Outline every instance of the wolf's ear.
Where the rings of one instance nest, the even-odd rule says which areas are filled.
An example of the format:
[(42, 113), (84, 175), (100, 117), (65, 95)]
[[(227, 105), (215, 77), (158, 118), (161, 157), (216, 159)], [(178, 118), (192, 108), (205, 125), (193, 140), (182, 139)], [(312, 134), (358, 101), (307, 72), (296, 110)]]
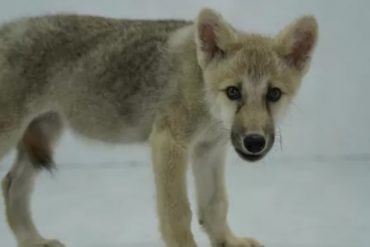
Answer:
[(216, 57), (221, 57), (227, 52), (228, 48), (231, 44), (235, 43), (237, 39), (236, 33), (227, 22), (225, 22), (221, 15), (217, 13), (210, 9), (203, 9), (199, 14), (195, 22), (195, 37), (197, 48), (197, 55), (198, 61), (201, 67), (205, 67), (210, 60)]
[(313, 16), (303, 16), (291, 24), (278, 34), (275, 39), (275, 43), (277, 51), (280, 57), (292, 68), (297, 70), (303, 74), (307, 68), (310, 62), (312, 53), (314, 49), (318, 36), (318, 24)]

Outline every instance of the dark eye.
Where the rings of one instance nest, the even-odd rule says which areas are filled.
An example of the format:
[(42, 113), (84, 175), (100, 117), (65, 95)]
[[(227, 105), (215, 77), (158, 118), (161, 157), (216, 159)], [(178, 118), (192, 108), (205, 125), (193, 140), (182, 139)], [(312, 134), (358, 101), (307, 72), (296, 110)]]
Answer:
[(241, 94), (239, 89), (237, 87), (231, 86), (227, 88), (226, 87), (226, 91), (227, 97), (231, 100), (239, 100), (241, 98)]
[(281, 97), (282, 93), (280, 89), (275, 87), (274, 88), (270, 88), (267, 93), (266, 98), (268, 101), (273, 102), (274, 102), (278, 101)]

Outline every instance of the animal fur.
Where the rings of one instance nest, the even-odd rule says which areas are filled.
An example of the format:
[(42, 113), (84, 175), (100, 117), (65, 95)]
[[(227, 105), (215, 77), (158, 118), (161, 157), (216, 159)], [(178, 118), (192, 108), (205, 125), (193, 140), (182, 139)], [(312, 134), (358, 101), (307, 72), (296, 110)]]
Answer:
[[(207, 232), (213, 247), (262, 247), (257, 241), (249, 238), (239, 238), (234, 235), (227, 222), (228, 202), (224, 179), (224, 164), (226, 149), (230, 141), (241, 158), (252, 161), (260, 159), (269, 151), (274, 141), (274, 128), (276, 121), (298, 90), (301, 81), (308, 68), (317, 37), (317, 24), (312, 16), (304, 16), (295, 21), (274, 37), (246, 33), (235, 29), (213, 10), (203, 9), (194, 22), (171, 20), (152, 21), (111, 19), (91, 16), (61, 15), (27, 18), (5, 24), (0, 28), (0, 158), (12, 148), (18, 146), (17, 159), (3, 182), (7, 219), (20, 247), (60, 247), (65, 246), (57, 240), (45, 240), (38, 231), (32, 220), (29, 205), (34, 180), (42, 167), (50, 169), (52, 162), (52, 149), (64, 125), (80, 135), (110, 143), (126, 143), (150, 141), (157, 194), (157, 206), (163, 240), (168, 247), (196, 247), (190, 228), (191, 214), (186, 190), (185, 175), (188, 163), (192, 163), (197, 191), (199, 221)], [(270, 99), (280, 91), (281, 95), (277, 101)]]

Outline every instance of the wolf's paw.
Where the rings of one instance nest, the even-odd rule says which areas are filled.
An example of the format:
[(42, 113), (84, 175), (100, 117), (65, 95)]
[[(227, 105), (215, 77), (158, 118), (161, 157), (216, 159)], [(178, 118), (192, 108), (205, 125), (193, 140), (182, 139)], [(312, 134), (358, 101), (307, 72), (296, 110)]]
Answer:
[(57, 240), (39, 240), (37, 241), (24, 243), (19, 246), (20, 247), (64, 247), (66, 246), (59, 241)]
[(233, 238), (235, 237), (222, 241), (216, 244), (215, 247), (265, 247), (259, 243), (255, 240), (251, 238)]

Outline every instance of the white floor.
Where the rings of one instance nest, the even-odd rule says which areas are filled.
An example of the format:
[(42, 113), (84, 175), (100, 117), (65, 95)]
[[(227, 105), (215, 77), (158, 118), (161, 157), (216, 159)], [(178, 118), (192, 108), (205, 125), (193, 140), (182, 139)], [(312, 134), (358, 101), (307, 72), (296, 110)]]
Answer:
[[(249, 164), (243, 162), (231, 154), (228, 170), (228, 183), (231, 200), (230, 218), (231, 224), (238, 234), (252, 236), (258, 239), (268, 247), (367, 247), (370, 242), (370, 168), (368, 159), (355, 157), (351, 160), (315, 161), (294, 161), (278, 162), (266, 161), (259, 164)], [(69, 246), (83, 247), (154, 246), (161, 246), (154, 209), (154, 192), (151, 167), (143, 162), (135, 162), (135, 157), (121, 166), (109, 164), (105, 165), (88, 165), (84, 166), (60, 165), (54, 176), (44, 173), (38, 181), (33, 204), (35, 218), (42, 232), (49, 237), (57, 237)], [(0, 247), (16, 247), (2, 216), (0, 216)], [(194, 232), (201, 246), (210, 246), (194, 220)], [(5, 171), (2, 167), (0, 175), (5, 175)], [(0, 199), (0, 211), (4, 210)]]

